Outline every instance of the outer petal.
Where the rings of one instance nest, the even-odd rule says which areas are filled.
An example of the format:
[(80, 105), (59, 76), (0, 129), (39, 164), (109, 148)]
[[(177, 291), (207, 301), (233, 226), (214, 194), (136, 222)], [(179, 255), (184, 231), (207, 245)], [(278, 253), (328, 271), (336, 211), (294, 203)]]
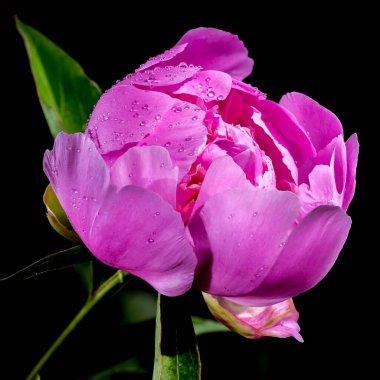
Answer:
[(325, 147), (333, 138), (343, 134), (343, 128), (338, 118), (330, 111), (309, 97), (303, 94), (294, 92), (284, 95), (280, 101), (281, 105), (289, 110), (297, 119), (304, 129), (309, 135), (312, 142), (317, 151)]
[[(108, 168), (91, 140), (80, 134), (69, 135), (62, 133), (57, 136), (53, 150), (44, 154), (44, 169), (59, 200), (75, 230), (94, 255), (107, 264), (132, 273), (144, 279), (162, 293), (168, 295), (180, 295), (191, 287), (196, 260), (192, 249), (186, 238), (180, 215), (165, 201), (158, 195), (140, 187), (128, 186), (117, 192), (115, 187), (110, 184)], [(136, 176), (143, 177), (136, 172)]]
[(170, 296), (175, 296), (183, 293), (190, 289), (193, 279), (196, 260), (193, 250), (186, 238), (183, 223), (179, 213), (175, 210), (158, 195), (142, 188), (133, 186), (128, 186), (106, 199), (93, 225), (88, 246), (95, 256), (108, 265), (127, 271), (144, 279), (157, 289), (160, 293)]
[(165, 51), (165, 52), (149, 59), (146, 63), (142, 64), (137, 71), (143, 71), (153, 66), (155, 66), (161, 64), (162, 62), (166, 62), (170, 60), (185, 49), (188, 44), (187, 43), (183, 44), (177, 45), (170, 49)]
[[(200, 227), (192, 232), (196, 252), (203, 265), (198, 271), (197, 286), (208, 293), (215, 295), (228, 296), (238, 296), (257, 288), (281, 252), (282, 242), (286, 241), (287, 235), (299, 211), (299, 201), (293, 193), (275, 190), (269, 191), (263, 191), (252, 189), (232, 189), (215, 195), (207, 201), (199, 213), (200, 219), (198, 223), (203, 224), (204, 234), (200, 232)], [(208, 252), (204, 249), (208, 242)]]
[(126, 144), (138, 142), (155, 129), (157, 125), (161, 123), (163, 117), (172, 107), (175, 101), (167, 95), (158, 92), (141, 90), (136, 88), (131, 85), (120, 84), (113, 87), (100, 98), (90, 118), (87, 128), (86, 133), (94, 142), (101, 154), (104, 154), (122, 149)]
[(182, 63), (176, 66), (156, 67), (153, 69), (148, 69), (144, 71), (139, 71), (133, 74), (127, 76), (123, 82), (120, 82), (120, 85), (131, 84), (136, 86), (147, 87), (151, 89), (158, 87), (160, 88), (170, 86), (177, 85), (194, 76), (202, 67), (192, 65), (190, 66), (184, 63)]
[(351, 219), (340, 207), (326, 206), (320, 206), (308, 214), (292, 232), (273, 266), (264, 280), (257, 289), (245, 298), (241, 297), (236, 298), (236, 302), (257, 306), (273, 304), (306, 291), (314, 286), (323, 279), (333, 265), (347, 237), (351, 224)]
[(135, 147), (131, 148), (115, 162), (111, 169), (111, 178), (113, 183), (119, 190), (127, 185), (136, 185), (147, 189), (160, 195), (165, 200), (175, 208), (176, 204), (176, 190), (178, 179), (178, 168), (173, 166), (169, 153), (165, 148), (157, 146)]
[(359, 146), (357, 135), (353, 134), (346, 142), (347, 158), (347, 174), (345, 191), (344, 193), (343, 206), (342, 206), (345, 211), (348, 207), (353, 197), (355, 191), (356, 181), (356, 169), (358, 160)]
[(292, 298), (280, 303), (265, 307), (249, 307), (232, 302), (225, 298), (221, 297), (214, 297), (203, 292), (203, 296), (210, 311), (216, 319), (227, 326), (232, 330), (245, 337), (252, 339), (256, 339), (268, 336), (283, 338), (292, 336), (300, 342), (304, 341), (299, 333), (300, 328), (297, 322), (299, 315), (295, 307)]
[(86, 137), (81, 133), (70, 135), (62, 132), (56, 137), (53, 150), (45, 152), (43, 164), (44, 166), (44, 171), (48, 178), (60, 203), (65, 211), (73, 227), (84, 242), (88, 243), (88, 236), (92, 223), (109, 191), (110, 183), (110, 179), (109, 172), (107, 167), (92, 141)]
[(253, 65), (253, 60), (248, 57), (248, 52), (244, 45), (237, 36), (214, 28), (199, 28), (188, 31), (176, 45), (188, 44), (183, 52), (174, 57), (169, 64), (177, 64), (181, 62), (185, 62), (189, 64), (199, 65), (206, 69), (218, 70), (228, 73), (235, 79), (242, 80), (251, 73)]

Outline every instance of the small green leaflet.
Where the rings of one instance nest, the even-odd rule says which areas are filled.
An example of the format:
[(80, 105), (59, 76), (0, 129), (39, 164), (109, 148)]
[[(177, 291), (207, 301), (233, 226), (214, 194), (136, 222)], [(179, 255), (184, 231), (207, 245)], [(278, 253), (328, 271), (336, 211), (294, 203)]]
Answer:
[(201, 366), (198, 348), (190, 315), (187, 310), (183, 297), (172, 298), (159, 295), (157, 302), (156, 327), (156, 337), (155, 358), (153, 380), (199, 380), (201, 373)]
[(101, 91), (97, 84), (88, 78), (79, 64), (60, 48), (39, 32), (16, 18), (16, 26), (24, 41), (26, 47), (40, 102), (51, 132), (54, 138), (61, 130), (69, 133), (82, 132), (85, 128), (86, 122), (95, 104), (101, 95)]

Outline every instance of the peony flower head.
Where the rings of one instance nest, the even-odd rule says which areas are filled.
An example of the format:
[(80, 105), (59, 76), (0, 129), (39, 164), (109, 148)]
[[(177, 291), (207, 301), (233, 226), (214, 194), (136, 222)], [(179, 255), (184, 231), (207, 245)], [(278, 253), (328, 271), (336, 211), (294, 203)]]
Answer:
[(45, 154), (44, 168), (52, 186), (74, 229), (93, 254), (107, 265), (127, 271), (144, 279), (161, 293), (172, 296), (184, 293), (192, 286), (212, 295), (241, 304), (255, 307), (278, 304), (311, 288), (325, 276), (334, 263), (347, 237), (352, 222), (346, 211), (354, 194), (358, 144), (356, 134), (344, 141), (342, 125), (334, 114), (310, 98), (300, 93), (287, 94), (276, 104), (257, 89), (241, 81), (251, 73), (253, 62), (242, 42), (235, 35), (215, 29), (199, 28), (187, 32), (173, 48), (151, 59), (103, 94), (90, 117), (85, 134), (58, 135), (53, 150)]

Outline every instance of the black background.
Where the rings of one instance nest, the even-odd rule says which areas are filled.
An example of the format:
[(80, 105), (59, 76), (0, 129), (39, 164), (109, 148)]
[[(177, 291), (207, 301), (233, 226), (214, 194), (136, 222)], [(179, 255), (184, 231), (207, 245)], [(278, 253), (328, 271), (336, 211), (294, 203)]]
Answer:
[[(315, 2), (305, 7), (268, 5), (265, 9), (254, 2), (251, 10), (234, 0), (228, 8), (217, 3), (210, 7), (192, 2), (183, 2), (170, 5), (142, 3), (122, 6), (116, 2), (106, 1), (80, 12), (73, 6), (51, 3), (42, 10), (33, 1), (33, 6), (14, 3), (1, 12), (1, 41), (2, 95), (0, 116), (1, 128), (2, 222), (1, 233), (0, 276), (8, 274), (47, 254), (70, 245), (52, 231), (45, 217), (41, 196), (48, 182), (41, 171), (43, 151), (53, 143), (39, 105), (23, 44), (15, 29), (12, 18), (14, 14), (46, 35), (65, 50), (81, 64), (89, 76), (106, 89), (151, 57), (172, 46), (188, 29), (199, 26), (213, 26), (236, 33), (245, 43), (255, 61), (254, 72), (246, 81), (258, 87), (272, 99), (278, 100), (283, 93), (294, 90), (306, 93), (336, 113), (344, 124), (346, 139), (354, 132), (358, 133), (361, 146), (359, 162), (357, 193), (349, 210), (354, 222), (350, 235), (337, 263), (327, 277), (317, 287), (294, 299), (300, 314), (300, 323), (305, 343), (301, 344), (292, 339), (269, 339), (250, 341), (231, 334), (218, 334), (200, 337), (199, 341), (203, 364), (203, 378), (272, 379), (282, 376), (295, 379), (322, 378), (342, 378), (349, 374), (361, 379), (373, 377), (374, 365), (370, 343), (378, 343), (378, 314), (374, 309), (378, 305), (377, 264), (379, 251), (376, 216), (375, 180), (378, 175), (378, 160), (375, 147), (379, 122), (376, 114), (379, 99), (374, 54), (377, 48), (373, 9), (366, 8), (364, 4), (343, 8), (336, 12)], [(75, 272), (65, 270), (21, 283), (0, 287), (0, 346), (6, 351), (0, 355), (0, 379), (21, 379), (71, 318), (85, 299)], [(116, 309), (112, 297), (103, 302), (69, 339), (46, 366), (41, 379), (74, 379), (105, 367), (134, 351), (146, 357), (146, 364), (151, 363), (154, 342), (153, 325), (148, 323), (140, 327), (120, 329), (115, 322)], [(194, 309), (204, 310), (194, 301)]]

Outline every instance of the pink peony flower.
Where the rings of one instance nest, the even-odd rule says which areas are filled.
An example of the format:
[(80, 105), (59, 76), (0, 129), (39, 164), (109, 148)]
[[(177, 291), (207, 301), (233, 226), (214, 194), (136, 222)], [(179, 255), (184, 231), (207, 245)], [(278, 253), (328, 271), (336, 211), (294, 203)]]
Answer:
[(356, 134), (344, 142), (342, 126), (335, 115), (304, 94), (288, 93), (277, 103), (266, 99), (265, 93), (240, 81), (250, 74), (253, 64), (242, 42), (235, 35), (214, 29), (200, 28), (188, 31), (174, 48), (150, 60), (102, 95), (91, 116), (85, 134), (60, 134), (56, 139), (53, 150), (45, 153), (44, 170), (74, 229), (93, 254), (107, 265), (127, 271), (144, 279), (164, 295), (174, 296), (186, 292), (192, 285), (203, 291), (243, 305), (256, 306), (272, 305), (286, 300), (313, 287), (325, 276), (334, 263), (347, 237), (352, 222), (346, 211), (354, 193), (358, 145)]
[(207, 306), (216, 319), (225, 325), (235, 332), (249, 339), (257, 339), (270, 336), (282, 338), (293, 337), (300, 342), (303, 342), (303, 339), (299, 332), (300, 328), (297, 322), (299, 315), (295, 308), (293, 301), (289, 299), (270, 306), (260, 307), (252, 307), (240, 305), (221, 297), (216, 297), (203, 293)]

